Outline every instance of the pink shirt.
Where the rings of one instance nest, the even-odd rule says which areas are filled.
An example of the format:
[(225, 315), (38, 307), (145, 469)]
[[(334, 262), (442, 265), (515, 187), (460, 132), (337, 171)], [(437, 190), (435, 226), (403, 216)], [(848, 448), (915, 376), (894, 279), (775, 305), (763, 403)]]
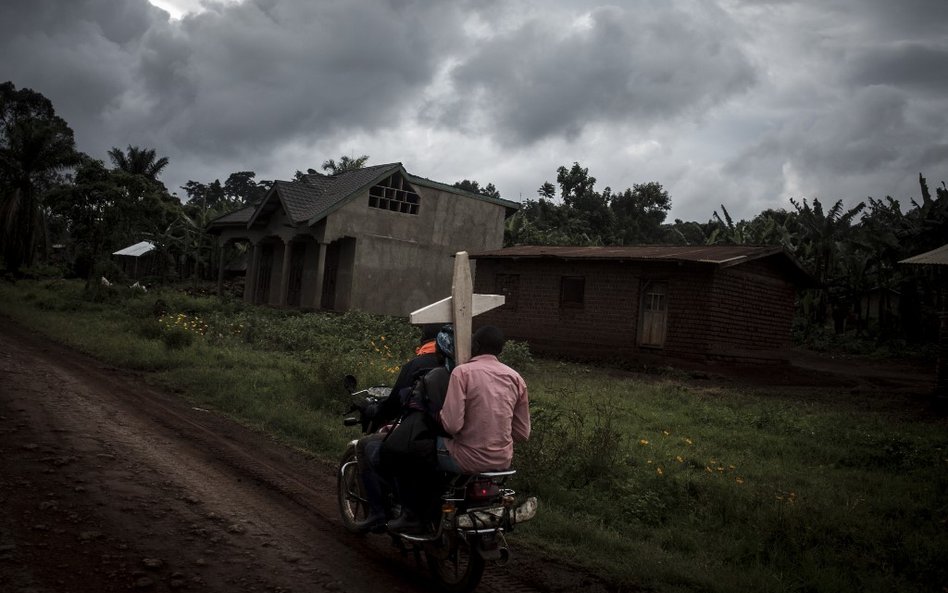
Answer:
[(487, 354), (474, 357), (467, 363), (458, 366), (452, 372), (440, 419), (445, 430), (454, 439), (445, 439), (447, 449), (460, 468), (466, 473), (509, 469), (513, 455), (513, 443), (527, 440), (530, 434), (530, 419), (526, 384), (519, 374), (492, 355)]

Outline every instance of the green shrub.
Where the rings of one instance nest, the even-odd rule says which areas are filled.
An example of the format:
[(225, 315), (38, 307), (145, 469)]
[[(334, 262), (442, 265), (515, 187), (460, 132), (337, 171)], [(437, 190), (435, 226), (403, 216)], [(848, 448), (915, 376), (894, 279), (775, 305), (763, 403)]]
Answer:
[(137, 330), (136, 333), (143, 338), (150, 340), (162, 339), (163, 335), (162, 327), (155, 318), (140, 320), (136, 326)]
[(170, 350), (178, 350), (183, 349), (192, 345), (194, 341), (195, 337), (194, 333), (182, 327), (176, 326), (172, 326), (161, 331), (161, 338), (166, 347)]
[(533, 358), (527, 342), (509, 340), (504, 343), (504, 348), (499, 358), (503, 362), (516, 370), (525, 371), (532, 365)]
[(39, 280), (57, 278), (62, 278), (63, 274), (63, 269), (59, 266), (47, 264), (35, 264), (27, 268), (21, 268), (20, 272), (21, 276), (25, 279)]

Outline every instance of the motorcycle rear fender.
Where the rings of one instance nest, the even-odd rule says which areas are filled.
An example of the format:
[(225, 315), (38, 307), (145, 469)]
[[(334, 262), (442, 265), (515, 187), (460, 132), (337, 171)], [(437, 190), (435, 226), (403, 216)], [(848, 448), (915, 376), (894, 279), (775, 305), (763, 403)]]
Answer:
[[(463, 513), (457, 517), (457, 524), (460, 529), (490, 528), (503, 526), (505, 509), (501, 506)], [(529, 497), (511, 512), (509, 517), (511, 525), (531, 520), (536, 516), (538, 502), (536, 497)]]

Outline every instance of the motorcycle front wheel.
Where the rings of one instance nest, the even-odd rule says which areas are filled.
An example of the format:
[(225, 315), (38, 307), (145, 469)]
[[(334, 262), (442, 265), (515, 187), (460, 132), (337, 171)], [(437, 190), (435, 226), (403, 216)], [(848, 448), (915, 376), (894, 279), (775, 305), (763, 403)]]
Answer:
[(426, 557), (429, 568), (439, 585), (439, 589), (447, 593), (469, 593), (475, 589), (480, 581), (485, 567), (484, 560), (468, 541), (459, 539), (453, 549), (447, 550), (440, 548), (427, 548)]
[(349, 531), (355, 533), (361, 533), (360, 522), (366, 520), (368, 513), (368, 505), (360, 475), (354, 447), (350, 447), (341, 460), (337, 477), (337, 496), (341, 519), (345, 528)]

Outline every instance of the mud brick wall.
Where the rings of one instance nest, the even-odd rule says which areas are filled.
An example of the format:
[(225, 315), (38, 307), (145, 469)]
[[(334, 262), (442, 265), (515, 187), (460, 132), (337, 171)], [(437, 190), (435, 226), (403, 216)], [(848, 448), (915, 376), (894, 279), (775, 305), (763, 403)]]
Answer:
[(709, 314), (718, 324), (718, 330), (709, 336), (709, 356), (742, 362), (765, 362), (769, 360), (786, 360), (790, 346), (792, 317), (794, 309), (795, 287), (785, 279), (772, 264), (761, 260), (719, 271), (715, 277)]
[[(629, 267), (607, 262), (587, 262), (478, 260), (476, 266), (475, 291), (481, 293), (496, 293), (498, 289), (496, 280), (498, 273), (519, 275), (516, 307), (508, 305), (475, 318), (475, 325), (492, 324), (502, 328), (508, 337), (528, 341), (535, 352), (579, 357), (601, 358), (610, 356), (618, 348), (624, 355), (634, 349), (640, 278)], [(583, 277), (585, 281), (583, 307), (560, 307), (561, 279), (565, 276)]]
[[(634, 359), (641, 356), (693, 359), (719, 358), (747, 362), (762, 362), (785, 359), (789, 342), (794, 293), (791, 285), (766, 264), (748, 264), (731, 269), (721, 270), (709, 265), (654, 262), (482, 259), (475, 265), (475, 291), (481, 293), (501, 293), (503, 288), (510, 285), (510, 275), (516, 276), (516, 301), (475, 318), (475, 326), (493, 324), (503, 329), (509, 338), (527, 341), (535, 353), (594, 359), (615, 358)], [(642, 295), (655, 282), (666, 286), (667, 312), (666, 336), (663, 348), (639, 346)], [(560, 306), (561, 279), (565, 276), (585, 278), (583, 307)], [(497, 278), (507, 274), (507, 283)]]

